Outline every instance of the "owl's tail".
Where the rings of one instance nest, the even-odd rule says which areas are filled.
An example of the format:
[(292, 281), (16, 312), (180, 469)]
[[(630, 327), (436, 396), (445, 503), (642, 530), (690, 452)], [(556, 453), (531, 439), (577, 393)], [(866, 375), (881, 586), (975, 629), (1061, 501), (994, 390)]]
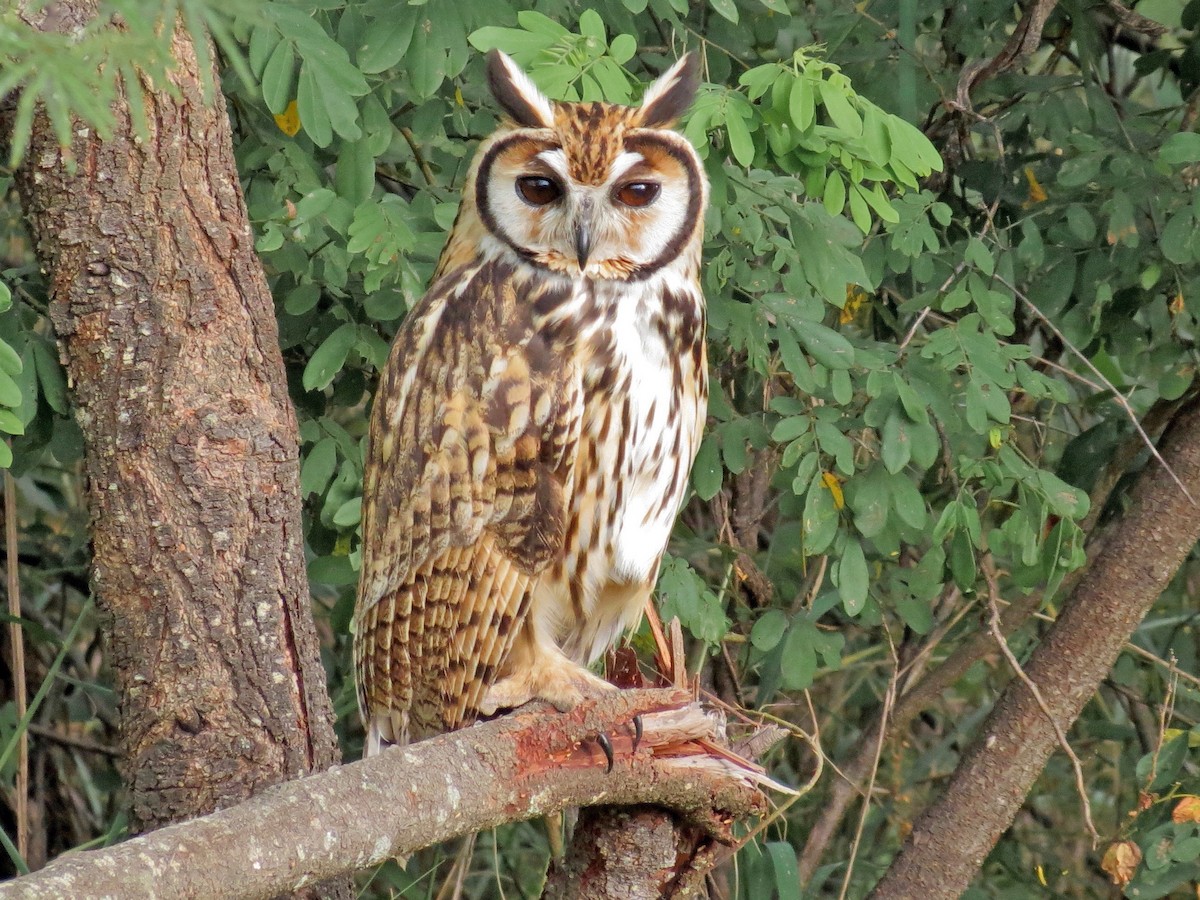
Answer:
[(376, 756), (384, 749), (391, 746), (408, 744), (408, 713), (391, 710), (372, 714), (366, 724), (366, 740), (363, 753), (364, 758)]

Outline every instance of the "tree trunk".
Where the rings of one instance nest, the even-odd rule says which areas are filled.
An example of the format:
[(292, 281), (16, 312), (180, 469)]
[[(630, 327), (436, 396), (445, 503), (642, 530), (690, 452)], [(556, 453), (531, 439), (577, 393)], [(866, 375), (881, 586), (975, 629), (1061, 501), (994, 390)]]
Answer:
[[(109, 617), (108, 647), (122, 711), (121, 747), (135, 831), (150, 829), (236, 803), (266, 786), (330, 766), (339, 758), (307, 589), (298, 489), (297, 428), (286, 385), (271, 296), (255, 251), (233, 157), (229, 120), (219, 99), (205, 104), (195, 49), (185, 30), (175, 30), (175, 95), (149, 89), (145, 98), (148, 137), (139, 138), (123, 98), (115, 109), (117, 124), (109, 141), (79, 128), (71, 152), (77, 167), (72, 172), (44, 117), (38, 118), (29, 155), (16, 180), (42, 265), (50, 278), (51, 312), (86, 445), (85, 461), (94, 551), (92, 577), (98, 601)], [(86, 1), (54, 3), (55, 29), (95, 14)]]
[[(1195, 505), (1157, 464), (1150, 462), (1137, 480), (1129, 510), (1066, 603), (1061, 614), (1024, 667), (1058, 725), (1065, 731), (1093, 696), (1127, 640), (1200, 538), (1200, 516)], [(1022, 680), (1010, 681), (941, 798), (920, 816), (899, 854), (871, 896), (877, 900), (918, 897), (930, 900), (959, 897), (976, 875), (994, 844), (1011, 822), (1057, 744), (1054, 728)], [(1162, 441), (1162, 457), (1193, 497), (1200, 497), (1200, 402), (1194, 401), (1180, 412)]]
[(696, 898), (707, 896), (705, 878), (716, 863), (712, 835), (687, 823), (677, 814), (663, 807), (641, 806), (623, 808), (604, 806), (581, 810), (568, 853), (563, 859), (552, 864), (543, 896), (544, 900), (645, 900)]

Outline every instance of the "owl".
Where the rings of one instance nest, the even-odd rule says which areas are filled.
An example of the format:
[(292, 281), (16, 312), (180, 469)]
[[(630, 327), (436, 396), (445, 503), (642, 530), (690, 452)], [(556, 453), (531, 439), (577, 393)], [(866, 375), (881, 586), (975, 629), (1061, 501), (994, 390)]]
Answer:
[(637, 622), (652, 591), (701, 436), (707, 401), (705, 311), (699, 276), (707, 182), (697, 152), (671, 126), (693, 101), (697, 87), (695, 58), (686, 55), (649, 87), (639, 107), (548, 101), (510, 58), (493, 50), (487, 60), (487, 83), (507, 119), (477, 148), (454, 226), (429, 290), (406, 319), (391, 349), (372, 410), (364, 478), (362, 566), (353, 627), (358, 699), (368, 734), (367, 753), (468, 725), (481, 716), (541, 699), (563, 710), (611, 686), (587, 668)]

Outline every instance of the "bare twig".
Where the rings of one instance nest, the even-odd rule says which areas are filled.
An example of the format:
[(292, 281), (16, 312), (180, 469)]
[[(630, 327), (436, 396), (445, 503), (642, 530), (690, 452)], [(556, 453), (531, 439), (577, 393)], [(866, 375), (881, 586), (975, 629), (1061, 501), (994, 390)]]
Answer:
[(53, 728), (31, 722), (28, 731), (36, 736), (69, 748), (100, 754), (114, 759), (119, 756), (119, 751), (113, 746), (62, 732), (58, 731)]
[(407, 127), (402, 127), (398, 129), (404, 138), (410, 149), (427, 186), (431, 186), (436, 182), (432, 171), (428, 163), (427, 163), (411, 129)]
[(1164, 469), (1194, 507), (1197, 502), (1176, 473), (1165, 461), (1152, 440), (1146, 432), (1127, 399), (1092, 362), (1085, 354), (1076, 347), (1054, 323), (1037, 307), (1027, 295), (1001, 276), (995, 275), (995, 280), (1010, 290), (1030, 311), (1037, 318), (1081, 361), (1112, 394), (1114, 399), (1122, 408), (1154, 458)]
[[(9, 626), (10, 648), (17, 721), (22, 721), (26, 713), (27, 694), (24, 653), (23, 630), (19, 621), (21, 613), (20, 597), (15, 480), (7, 469), (4, 473), (4, 496), (6, 571), (6, 581), (9, 613), (13, 618)], [(14, 810), (16, 819), (18, 852), (22, 859), (27, 859), (29, 850), (29, 814), (28, 810), (29, 774), (28, 733), (24, 729), (18, 737), (18, 765)]]
[(1061, 748), (1072, 763), (1077, 792), (1080, 799), (1085, 824), (1092, 839), (1094, 850), (1101, 840), (1093, 820), (1080, 760), (1070, 744), (1064, 731), (1047, 705), (1038, 687), (1026, 673), (1009, 646), (1000, 625), (999, 592), (994, 567), (985, 561), (982, 568), (988, 588), (989, 602), (989, 615), (988, 628), (1014, 674), (1027, 688), (1053, 728)]
[(1178, 679), (1178, 670), (1172, 655), (1171, 666), (1172, 676), (1168, 682), (1166, 694), (1164, 700), (1159, 709), (1159, 730), (1150, 772), (1146, 780), (1147, 787), (1152, 784), (1157, 776), (1157, 768), (1160, 751), (1166, 740), (1166, 730), (1174, 714), (1175, 700), (1177, 693)]
[(893, 673), (889, 681), (885, 696), (878, 729), (878, 738), (875, 743), (874, 754), (867, 786), (863, 798), (863, 804), (852, 844), (844, 878), (838, 900), (844, 900), (848, 893), (865, 823), (869, 812), (880, 760), (888, 729), (887, 724), (895, 702), (899, 677), (899, 660), (890, 633), (885, 629), (893, 664)]
[(953, 105), (960, 111), (968, 111), (972, 109), (970, 94), (982, 82), (1017, 67), (1030, 57), (1039, 44), (1045, 23), (1058, 0), (1037, 0), (1027, 7), (1013, 34), (1000, 52), (990, 59), (977, 61), (964, 67), (960, 76)]

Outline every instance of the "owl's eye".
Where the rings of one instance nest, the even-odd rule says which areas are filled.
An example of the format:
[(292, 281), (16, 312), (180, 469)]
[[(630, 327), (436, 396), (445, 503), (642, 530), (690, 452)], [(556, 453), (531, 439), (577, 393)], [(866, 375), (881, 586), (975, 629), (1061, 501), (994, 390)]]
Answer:
[(561, 186), (552, 179), (542, 176), (522, 176), (516, 181), (517, 190), (524, 200), (535, 206), (545, 206), (560, 198), (563, 192)]
[(647, 206), (656, 199), (660, 191), (660, 184), (653, 182), (630, 182), (619, 187), (615, 193), (616, 199), (628, 206), (636, 208)]

